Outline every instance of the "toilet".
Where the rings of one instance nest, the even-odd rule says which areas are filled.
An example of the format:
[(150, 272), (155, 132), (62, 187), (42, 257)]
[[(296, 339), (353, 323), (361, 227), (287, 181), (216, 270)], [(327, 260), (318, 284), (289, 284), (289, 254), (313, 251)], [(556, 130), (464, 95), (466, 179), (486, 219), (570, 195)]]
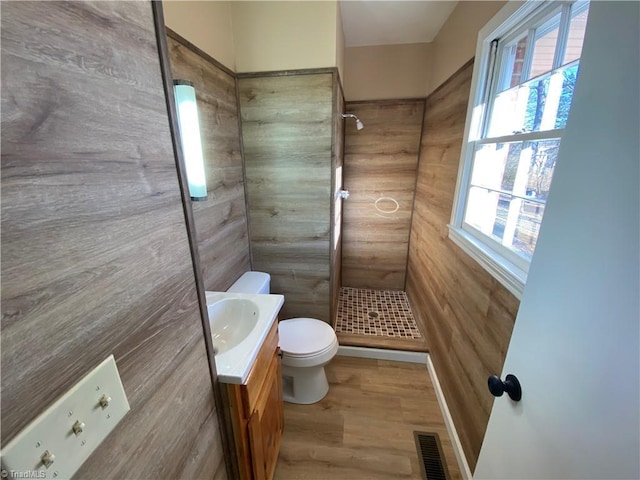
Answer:
[[(335, 332), (327, 323), (317, 319), (309, 318), (293, 318), (280, 321), (278, 326), (279, 338), (279, 345), (282, 355), (283, 397), (284, 401), (297, 404), (311, 404), (319, 401), (328, 394), (329, 386), (325, 372), (324, 367), (336, 354), (338, 350), (338, 342)], [(230, 292), (270, 294), (270, 275), (263, 272), (246, 272), (226, 291)]]

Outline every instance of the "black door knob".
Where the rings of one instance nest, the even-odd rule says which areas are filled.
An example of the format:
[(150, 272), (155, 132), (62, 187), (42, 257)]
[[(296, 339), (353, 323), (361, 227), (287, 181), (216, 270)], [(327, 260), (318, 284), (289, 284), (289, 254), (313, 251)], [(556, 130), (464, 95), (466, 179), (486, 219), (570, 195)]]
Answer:
[(501, 397), (505, 391), (513, 401), (520, 401), (522, 397), (522, 392), (520, 384), (516, 376), (511, 374), (508, 374), (503, 382), (497, 375), (491, 375), (488, 379), (488, 387), (491, 394), (497, 397)]

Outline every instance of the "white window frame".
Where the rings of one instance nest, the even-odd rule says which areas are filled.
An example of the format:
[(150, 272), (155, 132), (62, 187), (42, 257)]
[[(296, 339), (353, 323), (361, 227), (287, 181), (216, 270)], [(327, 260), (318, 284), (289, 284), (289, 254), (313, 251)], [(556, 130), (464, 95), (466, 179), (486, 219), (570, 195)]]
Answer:
[[(460, 161), (448, 237), (465, 252), (476, 261), (515, 296), (521, 300), (528, 273), (529, 263), (514, 253), (495, 250), (490, 246), (492, 242), (485, 242), (464, 227), (464, 215), (473, 162), (473, 156), (476, 145), (482, 142), (481, 137), (485, 120), (490, 114), (490, 106), (487, 101), (491, 75), (499, 74), (500, 61), (493, 63), (492, 41), (497, 38), (507, 40), (514, 29), (525, 28), (529, 25), (533, 26), (549, 16), (552, 11), (562, 4), (571, 5), (574, 1), (562, 2), (555, 0), (529, 0), (524, 3), (512, 0), (503, 7), (479, 32)], [(499, 141), (523, 141), (542, 138), (561, 138), (562, 130), (536, 132), (500, 137)], [(498, 65), (498, 72), (489, 72), (492, 65)], [(532, 49), (528, 47), (527, 55), (532, 55)], [(558, 44), (557, 48), (564, 48)]]

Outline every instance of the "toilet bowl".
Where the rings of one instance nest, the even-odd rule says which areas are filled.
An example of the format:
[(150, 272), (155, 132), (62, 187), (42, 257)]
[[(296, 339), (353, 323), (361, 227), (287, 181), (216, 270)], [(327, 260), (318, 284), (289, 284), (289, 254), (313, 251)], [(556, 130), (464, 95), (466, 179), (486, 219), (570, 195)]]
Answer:
[(282, 354), (283, 398), (286, 402), (301, 404), (309, 404), (318, 402), (328, 394), (329, 386), (324, 369), (325, 365), (336, 355), (339, 345), (334, 331), (328, 324), (320, 320), (309, 318), (294, 318), (279, 322), (279, 344)]
[[(337, 353), (339, 344), (335, 333), (331, 326), (321, 320), (310, 318), (295, 318), (280, 321), (278, 326), (279, 338), (279, 345), (282, 355), (283, 397), (285, 402), (300, 404), (309, 404), (318, 402), (328, 393), (329, 387), (325, 372), (324, 367)], [(226, 291), (231, 292), (268, 294), (270, 290), (270, 275), (262, 272), (246, 272)]]

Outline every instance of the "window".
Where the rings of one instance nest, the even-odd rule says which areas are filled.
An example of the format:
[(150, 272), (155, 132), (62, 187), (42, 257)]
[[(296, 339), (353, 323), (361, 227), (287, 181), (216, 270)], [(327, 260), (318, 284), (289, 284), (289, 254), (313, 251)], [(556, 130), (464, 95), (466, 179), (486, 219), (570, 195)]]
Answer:
[(542, 220), (563, 133), (569, 114), (578, 71), (589, 6), (587, 1), (563, 2), (546, 2), (530, 1), (519, 7), (509, 4), (480, 32), (466, 127), (449, 237), (469, 254), (519, 298), (523, 290)]

